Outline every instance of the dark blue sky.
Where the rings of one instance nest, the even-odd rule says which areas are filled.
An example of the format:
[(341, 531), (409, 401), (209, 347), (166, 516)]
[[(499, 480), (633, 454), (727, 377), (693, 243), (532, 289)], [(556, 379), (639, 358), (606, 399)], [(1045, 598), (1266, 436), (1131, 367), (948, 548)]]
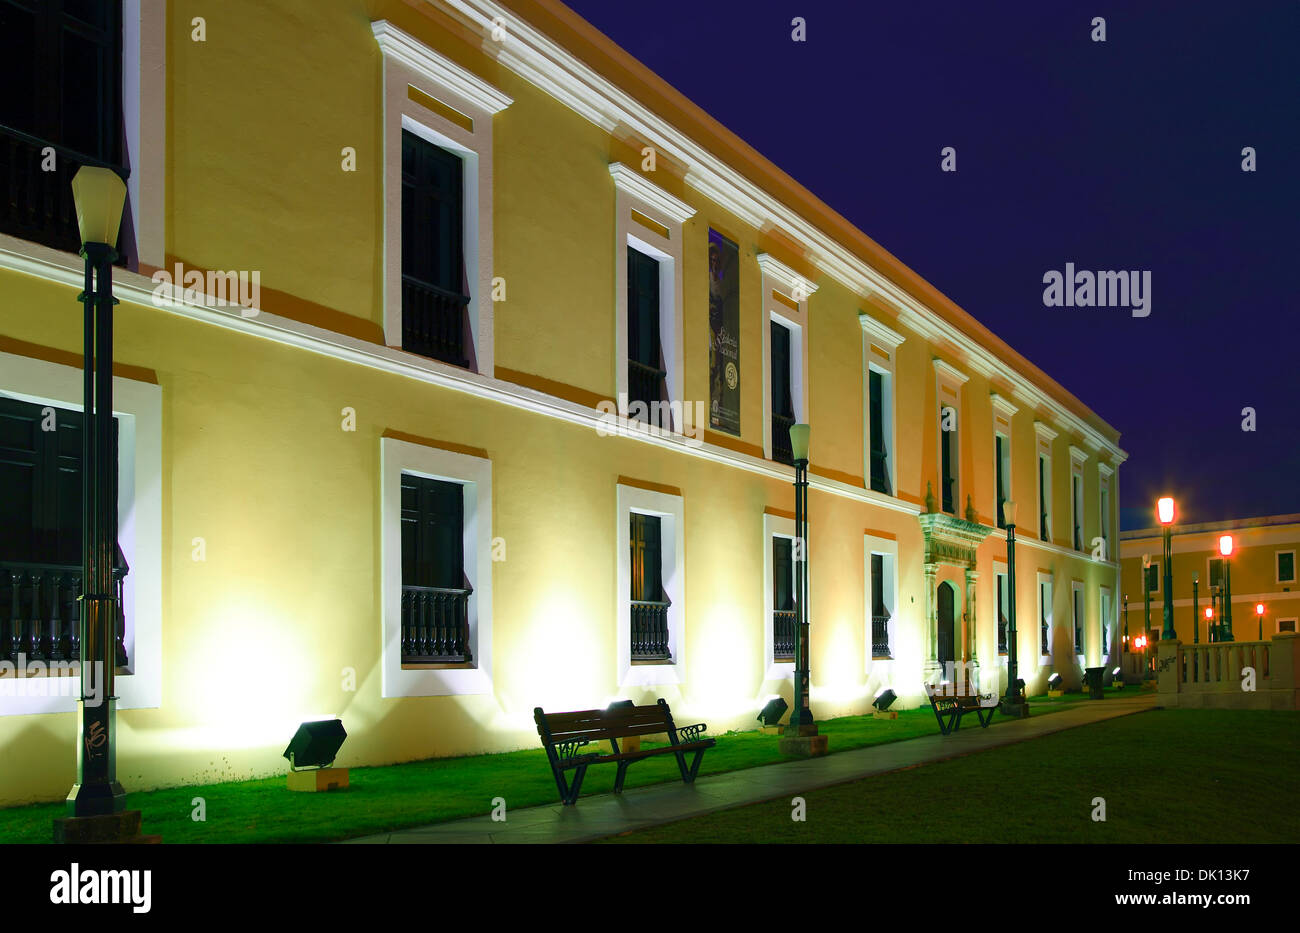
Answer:
[[(1149, 527), (1155, 497), (1168, 492), (1179, 498), (1180, 520), (1190, 522), (1300, 511), (1300, 330), (1294, 318), (1300, 274), (1300, 2), (999, 2), (830, 3), (802, 0), (658, 0), (650, 17), (643, 5), (602, 0), (566, 0), (573, 9), (952, 298), (1119, 429), (1130, 458), (1121, 470), (1122, 527)], [(1042, 277), (1070, 262), (1078, 269), (1151, 271), (1151, 315), (1141, 320), (1118, 308), (1045, 308)], [(956, 147), (958, 172), (940, 172), (940, 149)], [(1090, 41), (1092, 17), (1105, 16), (1107, 42)], [(1257, 431), (1243, 432), (1241, 410), (1250, 405), (1257, 413)], [(794, 16), (807, 20), (807, 42), (791, 41)], [(1257, 150), (1258, 171), (1240, 170), (1245, 146)]]

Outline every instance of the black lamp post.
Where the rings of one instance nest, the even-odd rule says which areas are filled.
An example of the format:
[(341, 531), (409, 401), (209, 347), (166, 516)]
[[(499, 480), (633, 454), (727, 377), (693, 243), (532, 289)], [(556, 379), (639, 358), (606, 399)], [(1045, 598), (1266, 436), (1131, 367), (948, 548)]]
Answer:
[(1124, 630), (1123, 643), (1123, 653), (1127, 653), (1130, 651), (1129, 640), (1128, 611), (1128, 602), (1127, 593), (1123, 597)]
[(1177, 638), (1174, 622), (1173, 608), (1172, 553), (1171, 534), (1175, 516), (1175, 503), (1171, 497), (1163, 497), (1157, 501), (1157, 517), (1163, 528), (1163, 596), (1162, 600), (1163, 612), (1162, 640), (1172, 640)]
[(1199, 575), (1194, 574), (1193, 579), (1192, 613), (1193, 631), (1193, 644), (1199, 644), (1199, 626), (1198, 589)]
[(1017, 509), (1015, 501), (1007, 500), (1002, 505), (1004, 522), (1007, 533), (1007, 582), (1009, 593), (1007, 612), (1008, 678), (1007, 688), (1002, 704), (1002, 713), (1023, 718), (1029, 713), (1021, 692), (1018, 674), (1016, 617), (1015, 536)]
[(795, 470), (795, 523), (796, 543), (795, 566), (795, 601), (797, 613), (797, 634), (795, 650), (794, 691), (792, 711), (784, 733), (787, 737), (817, 736), (818, 729), (809, 706), (809, 684), (808, 553), (807, 524), (808, 455), (810, 428), (808, 424), (795, 424), (789, 429)]
[(1148, 637), (1151, 629), (1150, 620), (1150, 595), (1152, 590), (1153, 570), (1149, 563), (1149, 559), (1144, 556), (1144, 570), (1143, 574), (1144, 592), (1144, 637)]
[(115, 774), (115, 641), (118, 610), (112, 573), (117, 544), (117, 518), (112, 484), (116, 481), (113, 435), (113, 392), (112, 383), (113, 325), (112, 264), (118, 255), (115, 249), (125, 196), (125, 184), (115, 172), (103, 167), (82, 166), (72, 183), (85, 267), (85, 288), (79, 299), (84, 304), (84, 410), (82, 468), (83, 583), (80, 612), (81, 715), (78, 748), (78, 780), (67, 796), (68, 817), (92, 817), (121, 813), (126, 795)]
[(1265, 609), (1264, 605), (1261, 603), (1256, 604), (1256, 613), (1258, 621), (1258, 640), (1262, 642), (1263, 641), (1262, 628), (1262, 621)]
[(1223, 565), (1223, 578), (1220, 620), (1220, 641), (1233, 641), (1230, 569), (1230, 558), (1234, 545), (1234, 541), (1231, 535), (1222, 535), (1219, 540), (1219, 547)]

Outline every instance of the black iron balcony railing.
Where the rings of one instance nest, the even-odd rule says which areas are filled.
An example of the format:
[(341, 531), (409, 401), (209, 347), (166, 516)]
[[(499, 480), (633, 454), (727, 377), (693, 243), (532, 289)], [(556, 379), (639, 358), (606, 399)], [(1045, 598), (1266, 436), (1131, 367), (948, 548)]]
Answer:
[[(80, 659), (80, 613), (82, 589), (82, 570), (80, 566), (14, 562), (0, 562), (0, 657), (16, 665), (20, 664), (20, 654), (26, 662), (74, 661)], [(115, 663), (118, 668), (126, 667), (128, 660), (125, 644), (124, 579), (129, 569), (124, 565), (114, 569), (118, 616), (115, 635)]]
[(887, 611), (872, 612), (872, 659), (892, 659), (892, 653), (889, 641), (889, 634), (888, 623), (891, 617)]
[(1049, 627), (1047, 621), (1043, 620), (1041, 623), (1041, 653), (1044, 657), (1050, 655), (1050, 646)]
[(666, 371), (643, 363), (634, 359), (628, 359), (628, 403), (640, 402), (645, 405), (644, 417), (638, 412), (637, 419), (665, 430), (671, 430), (671, 424), (663, 423), (668, 407), (655, 404), (662, 402), (665, 391)]
[(872, 448), (870, 455), (871, 462), (870, 471), (870, 489), (892, 495), (889, 479), (888, 459), (887, 452), (883, 449)]
[(771, 419), (772, 443), (772, 456), (775, 461), (791, 465), (793, 464), (793, 456), (789, 431), (795, 422), (793, 417), (773, 412)]
[(941, 479), (941, 489), (942, 493), (941, 508), (945, 513), (955, 514), (956, 482), (956, 477), (946, 477)]
[(777, 662), (792, 662), (795, 657), (795, 650), (797, 634), (797, 612), (793, 610), (774, 610), (772, 615), (773, 637), (773, 660)]
[(401, 622), (402, 663), (459, 663), (472, 661), (468, 620), (468, 598), (472, 592), (471, 588), (445, 588), (402, 585)]
[(1075, 628), (1075, 654), (1084, 654), (1084, 645), (1082, 633), (1081, 629)]
[(1000, 616), (998, 620), (997, 635), (997, 650), (1000, 655), (1004, 655), (1008, 653), (1007, 635), (1008, 635), (1008, 622), (1006, 618)]
[[(108, 167), (125, 179), (130, 175), (125, 167), (106, 162), (0, 124), (0, 232), (62, 250), (78, 252), (81, 246), (71, 182), (77, 171), (84, 165)], [(119, 264), (125, 263), (125, 257), (119, 257)], [(53, 170), (43, 170), (53, 163)]]
[(404, 274), (402, 288), (402, 348), (408, 351), (460, 367), (469, 367), (469, 362), (465, 353), (465, 336), (469, 297), (443, 289)]
[(633, 661), (672, 661), (669, 645), (668, 610), (671, 602), (659, 601), (631, 600), (631, 656)]

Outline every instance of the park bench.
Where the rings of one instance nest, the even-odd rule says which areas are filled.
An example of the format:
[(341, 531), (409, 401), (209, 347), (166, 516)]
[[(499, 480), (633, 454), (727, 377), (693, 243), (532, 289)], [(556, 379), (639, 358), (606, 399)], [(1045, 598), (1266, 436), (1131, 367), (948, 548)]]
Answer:
[(975, 713), (982, 728), (987, 728), (997, 708), (997, 699), (996, 694), (985, 695), (994, 701), (989, 705), (984, 705), (983, 698), (968, 681), (964, 693), (947, 694), (942, 688), (927, 684), (926, 689), (942, 734), (946, 736), (959, 729), (962, 718), (969, 713)]
[[(575, 803), (586, 772), (590, 766), (609, 763), (617, 765), (614, 792), (621, 793), (627, 769), (634, 762), (659, 755), (675, 755), (683, 782), (690, 784), (696, 777), (704, 751), (715, 744), (715, 738), (702, 738), (706, 724), (676, 726), (666, 700), (659, 699), (656, 705), (638, 706), (612, 706), (606, 709), (546, 714), (540, 707), (535, 708), (534, 715), (540, 739), (547, 753), (562, 803), (568, 805)], [(669, 744), (663, 747), (622, 751), (618, 742), (623, 739), (661, 734), (667, 734)], [(589, 744), (608, 740), (611, 749), (609, 753), (581, 751)], [(693, 753), (693, 759), (688, 768), (686, 754)]]

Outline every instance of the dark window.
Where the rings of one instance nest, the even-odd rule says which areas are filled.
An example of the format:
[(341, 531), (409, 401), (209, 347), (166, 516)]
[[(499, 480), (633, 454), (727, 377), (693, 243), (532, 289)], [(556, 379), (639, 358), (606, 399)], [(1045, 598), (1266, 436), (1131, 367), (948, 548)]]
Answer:
[(1003, 512), (1003, 506), (1007, 499), (1006, 478), (1006, 473), (1004, 461), (1006, 440), (1002, 434), (995, 434), (995, 458), (997, 499), (996, 506), (996, 522), (998, 528), (1005, 528), (1006, 524)]
[(463, 487), (459, 484), (403, 474), (401, 478), (402, 580), (404, 586), (464, 589), (464, 530)]
[(1007, 654), (1008, 625), (1006, 601), (1007, 576), (1002, 574), (997, 574), (997, 638), (999, 654)]
[(778, 661), (789, 661), (795, 659), (796, 615), (793, 591), (793, 541), (789, 538), (776, 536), (772, 540), (773, 580), (772, 604), (773, 608), (773, 660)]
[(1072, 475), (1072, 490), (1073, 546), (1075, 550), (1082, 550), (1082, 530), (1081, 525), (1082, 517), (1081, 513), (1082, 507), (1081, 476)]
[[(121, 96), (121, 4), (115, 0), (0, 0), (0, 169), (0, 231), (66, 250), (79, 251), (80, 245), (70, 182), (82, 164), (109, 165), (125, 177)], [(55, 171), (44, 171), (44, 146), (56, 149)]]
[[(71, 567), (80, 566), (82, 542), (82, 413), (0, 397), (0, 520), (0, 560), (48, 564)], [(117, 472), (116, 418), (114, 422), (114, 450), (111, 459), (114, 478)], [(116, 513), (116, 480), (109, 485)]]
[(770, 376), (772, 423), (771, 427), (773, 459), (791, 465), (793, 461), (789, 431), (794, 422), (794, 413), (791, 383), (792, 374), (791, 355), (791, 334), (789, 329), (776, 321), (770, 321)]
[(402, 281), (403, 349), (458, 366), (467, 367), (468, 296), (463, 257), (463, 167), (460, 158), (409, 131), (402, 130)]
[(1147, 590), (1154, 593), (1159, 591), (1160, 583), (1159, 561), (1152, 561), (1145, 571), (1145, 583)]
[(869, 373), (870, 489), (892, 495), (889, 473), (888, 454), (886, 441), (885, 404), (884, 393), (885, 377), (880, 373), (872, 369)]
[(885, 554), (872, 553), (870, 562), (871, 574), (872, 608), (872, 657), (883, 659), (892, 657), (888, 624), (892, 615), (886, 603), (884, 590), (885, 578)]
[(1280, 582), (1295, 582), (1295, 552), (1282, 552), (1277, 554), (1277, 580)]
[(668, 430), (672, 426), (665, 423), (664, 408), (655, 406), (666, 399), (666, 376), (660, 344), (660, 265), (658, 260), (629, 246), (627, 250), (627, 278), (628, 386), (629, 404), (641, 401), (647, 408), (642, 419)]
[(1047, 610), (1049, 600), (1047, 584), (1040, 584), (1040, 618), (1041, 640), (1041, 652), (1043, 656), (1051, 655), (1050, 635)]
[(467, 605), (472, 591), (464, 572), (464, 490), (460, 484), (411, 475), (401, 474), (402, 583), (402, 659), (404, 663), (468, 662), (472, 660)]
[(630, 513), (631, 639), (631, 659), (638, 661), (671, 661), (669, 647), (668, 614), (669, 603), (663, 590), (662, 574), (661, 520), (658, 516)]
[(1217, 588), (1222, 586), (1223, 566), (1222, 558), (1211, 558), (1208, 563), (1209, 569), (1209, 585), (1213, 588)]
[(1040, 539), (1047, 542), (1050, 537), (1048, 521), (1048, 512), (1047, 489), (1045, 482), (1048, 478), (1046, 458), (1040, 455), (1038, 459), (1038, 478), (1040, 525)]
[(1075, 650), (1076, 654), (1080, 654), (1084, 653), (1083, 631), (1082, 627), (1083, 623), (1080, 602), (1081, 591), (1074, 590), (1072, 594), (1073, 600), (1073, 616), (1074, 628)]
[(957, 497), (955, 468), (957, 435), (954, 410), (951, 430), (944, 430), (944, 414), (951, 406), (940, 405), (941, 484), (942, 511), (955, 515), (955, 502)]

